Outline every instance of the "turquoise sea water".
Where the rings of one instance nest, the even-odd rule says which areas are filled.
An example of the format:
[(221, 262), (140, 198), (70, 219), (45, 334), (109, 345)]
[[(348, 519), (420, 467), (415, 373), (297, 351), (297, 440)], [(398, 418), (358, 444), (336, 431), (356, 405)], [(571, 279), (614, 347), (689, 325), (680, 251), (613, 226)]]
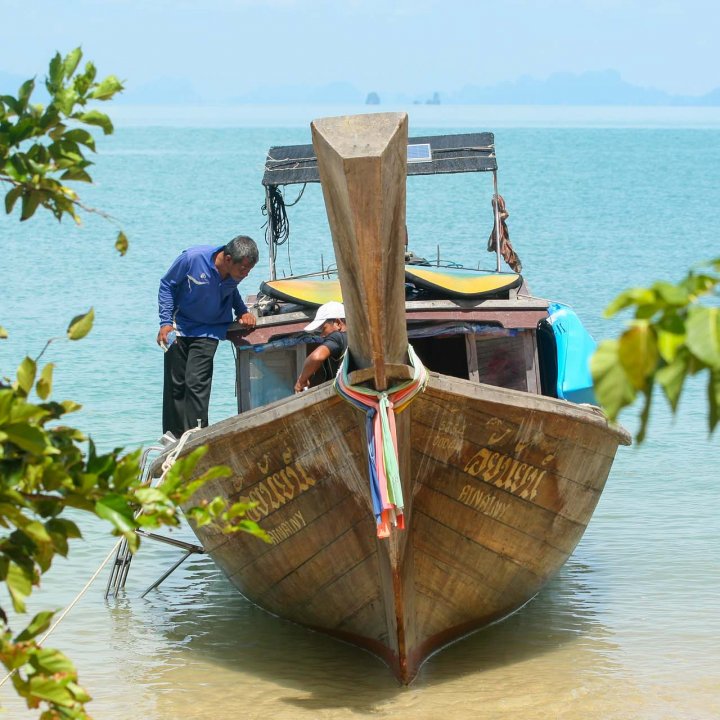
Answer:
[[(118, 602), (103, 602), (104, 574), (48, 641), (72, 655), (92, 695), (95, 718), (305, 718), (394, 717), (653, 718), (713, 718), (720, 715), (720, 470), (720, 438), (706, 435), (704, 386), (691, 381), (673, 421), (659, 397), (646, 444), (620, 451), (597, 511), (576, 553), (538, 598), (515, 616), (432, 657), (410, 689), (398, 688), (380, 662), (362, 652), (268, 616), (242, 600), (206, 558), (194, 558), (144, 601), (137, 597), (177, 556), (174, 550), (145, 544), (131, 570), (127, 595)], [(0, 322), (11, 336), (0, 344), (0, 373), (9, 376), (25, 354), (37, 355), (48, 338), (63, 334), (70, 318), (94, 305), (97, 326), (82, 343), (52, 343), (44, 358), (55, 363), (55, 395), (84, 403), (76, 421), (103, 447), (151, 444), (160, 434), (162, 354), (155, 344), (157, 281), (173, 258), (191, 243), (224, 243), (240, 232), (262, 241), (263, 161), (269, 145), (309, 142), (308, 119), (339, 112), (334, 108), (157, 109), (119, 109), (117, 134), (100, 142), (94, 185), (84, 190), (84, 201), (117, 217), (130, 238), (130, 252), (123, 259), (113, 250), (114, 226), (91, 215), (80, 229), (39, 216), (28, 223), (0, 217)], [(720, 255), (720, 113), (713, 109), (431, 108), (409, 107), (411, 133), (492, 130), (496, 135), (500, 190), (508, 203), (510, 232), (532, 293), (572, 304), (596, 338), (615, 334), (623, 320), (602, 320), (602, 310), (621, 289), (656, 279), (678, 279), (692, 262)], [(409, 246), (418, 254), (451, 258), (469, 265), (493, 265), (485, 246), (491, 227), (489, 177), (410, 178), (408, 189)], [(100, 525), (92, 525), (68, 562), (58, 562), (34, 602), (36, 607), (60, 607), (73, 598), (113, 545)], [(290, 214), (292, 271), (312, 270), (333, 256), (319, 189), (311, 186)], [(234, 412), (232, 352), (226, 344), (218, 353), (210, 418), (217, 421)], [(263, 244), (260, 264), (240, 286), (244, 293), (255, 292), (268, 270)], [(0, 697), (12, 717), (25, 717), (5, 686)], [(285, 248), (280, 249), (278, 268), (290, 271)], [(637, 420), (630, 412), (623, 420), (632, 429)]]

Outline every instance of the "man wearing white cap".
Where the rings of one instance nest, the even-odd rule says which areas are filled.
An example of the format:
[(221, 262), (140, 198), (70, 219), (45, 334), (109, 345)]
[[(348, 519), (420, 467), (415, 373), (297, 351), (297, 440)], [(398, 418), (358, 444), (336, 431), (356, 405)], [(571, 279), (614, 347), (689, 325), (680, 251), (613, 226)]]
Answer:
[(307, 332), (313, 332), (319, 329), (323, 340), (321, 344), (307, 356), (303, 366), (302, 371), (294, 386), (295, 392), (301, 392), (310, 386), (310, 381), (314, 374), (323, 366), (329, 366), (325, 374), (325, 380), (331, 379), (337, 371), (341, 360), (347, 348), (347, 341), (344, 305), (339, 302), (333, 301), (324, 304), (318, 308), (315, 319), (304, 328)]

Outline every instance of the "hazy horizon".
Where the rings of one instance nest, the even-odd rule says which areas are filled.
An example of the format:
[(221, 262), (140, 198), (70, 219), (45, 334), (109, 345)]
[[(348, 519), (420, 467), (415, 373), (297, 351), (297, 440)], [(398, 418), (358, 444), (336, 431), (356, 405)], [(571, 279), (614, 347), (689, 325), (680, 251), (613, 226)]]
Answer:
[(86, 59), (93, 59), (100, 75), (115, 74), (126, 82), (128, 94), (169, 85), (177, 93), (206, 102), (257, 94), (269, 88), (320, 88), (344, 82), (364, 94), (373, 91), (385, 96), (428, 97), (435, 91), (458, 94), (466, 85), (484, 88), (526, 80), (544, 82), (559, 72), (574, 75), (614, 71), (629, 85), (672, 95), (699, 97), (720, 87), (720, 66), (716, 42), (720, 6), (707, 0), (639, 0), (631, 4), (618, 0), (508, 0), (500, 6), (454, 0), (344, 0), (207, 0), (202, 3), (189, 0), (74, 0), (50, 5), (33, 0), (20, 5), (10, 0), (0, 0), (0, 9), (12, 28), (3, 39), (0, 73), (19, 78), (44, 75), (50, 56), (81, 45)]

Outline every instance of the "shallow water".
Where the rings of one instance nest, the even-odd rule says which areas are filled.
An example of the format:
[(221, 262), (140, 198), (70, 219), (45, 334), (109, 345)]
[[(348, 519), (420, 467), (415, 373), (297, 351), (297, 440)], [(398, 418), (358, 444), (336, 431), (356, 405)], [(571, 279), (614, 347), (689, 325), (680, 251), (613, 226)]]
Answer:
[[(241, 599), (207, 557), (192, 557), (156, 591), (141, 600), (138, 595), (180, 556), (175, 549), (146, 542), (133, 563), (125, 597), (108, 603), (102, 599), (107, 570), (47, 642), (72, 655), (94, 700), (90, 707), (95, 718), (306, 718), (397, 717), (648, 718), (712, 718), (720, 716), (720, 602), (718, 435), (708, 440), (704, 418), (705, 390), (692, 381), (673, 422), (659, 397), (648, 441), (640, 448), (621, 449), (595, 515), (575, 554), (539, 596), (512, 617), (432, 656), (410, 688), (399, 688), (381, 662), (367, 653), (270, 616)], [(45, 356), (57, 364), (55, 394), (85, 404), (76, 421), (102, 446), (150, 444), (159, 434), (162, 357), (154, 343), (157, 279), (178, 251), (196, 242), (223, 242), (242, 231), (261, 239), (261, 177), (264, 153), (270, 145), (309, 141), (309, 132), (288, 115), (259, 128), (251, 111), (233, 127), (211, 127), (207, 117), (194, 118), (197, 127), (147, 127), (137, 118), (100, 143), (96, 186), (87, 190), (85, 200), (120, 217), (132, 243), (128, 257), (119, 259), (112, 249), (113, 228), (91, 217), (80, 230), (41, 218), (22, 224), (1, 217), (2, 279), (0, 323), (10, 330), (10, 340), (0, 344), (0, 372), (8, 376), (25, 353), (38, 354), (46, 338), (62, 334), (70, 317), (94, 304), (98, 321), (91, 335), (79, 344), (53, 343)], [(620, 323), (601, 320), (602, 309), (621, 288), (658, 278), (677, 278), (692, 261), (720, 255), (720, 123), (701, 113), (679, 117), (628, 112), (628, 122), (595, 114), (518, 119), (484, 108), (431, 112), (423, 107), (417, 134), (452, 126), (485, 130), (488, 117), (494, 116), (501, 190), (509, 205), (511, 234), (533, 292), (572, 304), (596, 337), (611, 335)], [(446, 255), (473, 265), (482, 257), (490, 228), (489, 183), (456, 177), (409, 183), (408, 222), (413, 250), (433, 257), (439, 242)], [(59, 559), (32, 603), (33, 608), (65, 606), (76, 594), (113, 546), (102, 523), (91, 523), (67, 562)], [(312, 187), (291, 215), (293, 270), (309, 270), (332, 253), (319, 196)], [(211, 416), (216, 421), (233, 412), (232, 354), (226, 345), (218, 352)], [(0, 698), (12, 718), (28, 717), (4, 686)], [(268, 266), (265, 259), (240, 287), (254, 293)]]

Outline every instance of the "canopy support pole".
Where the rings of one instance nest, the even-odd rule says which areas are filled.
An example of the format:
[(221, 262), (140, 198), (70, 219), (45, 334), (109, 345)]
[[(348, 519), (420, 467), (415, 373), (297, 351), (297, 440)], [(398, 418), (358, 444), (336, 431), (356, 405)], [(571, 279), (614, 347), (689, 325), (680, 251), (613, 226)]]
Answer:
[(497, 170), (493, 170), (492, 173), (493, 177), (494, 199), (494, 216), (496, 251), (497, 266), (496, 268), (499, 273), (501, 270), (501, 253), (500, 230), (500, 221), (498, 193)]

